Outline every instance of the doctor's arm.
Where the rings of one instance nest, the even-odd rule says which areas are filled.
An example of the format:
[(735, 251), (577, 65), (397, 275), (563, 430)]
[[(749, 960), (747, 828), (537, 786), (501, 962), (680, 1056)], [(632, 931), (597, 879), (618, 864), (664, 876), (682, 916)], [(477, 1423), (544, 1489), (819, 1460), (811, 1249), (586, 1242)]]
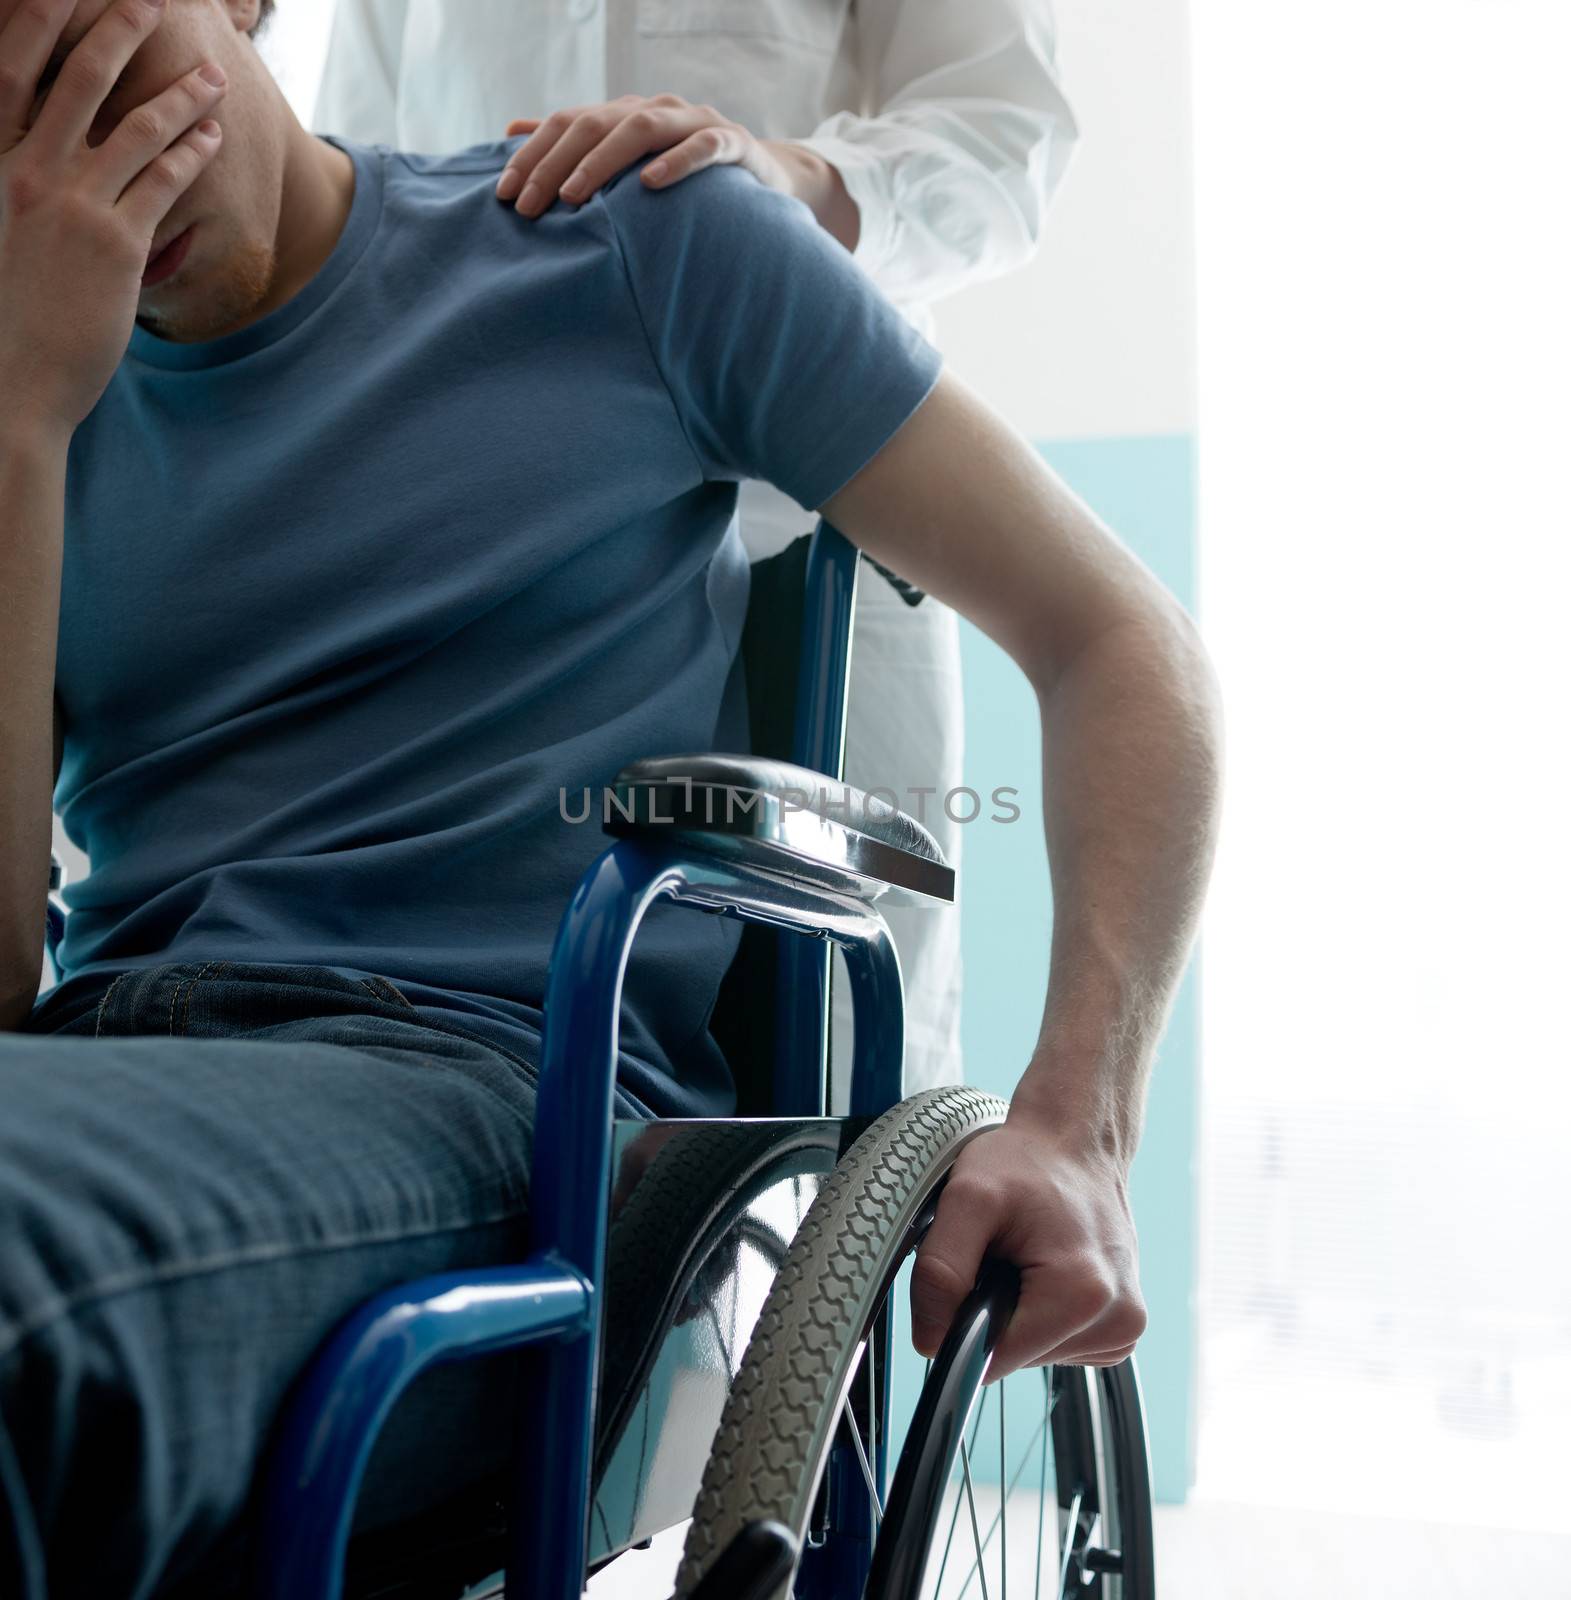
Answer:
[(1077, 137), (1074, 118), (1058, 84), (1051, 0), (969, 0), (965, 6), (940, 6), (929, 0), (857, 0), (848, 12), (846, 45), (858, 63), (874, 110), (866, 116), (843, 110), (796, 140), (757, 138), (744, 123), (675, 95), (637, 96), (515, 120), (506, 131), (531, 136), (508, 160), (497, 193), (525, 216), (540, 216), (558, 197), (582, 204), (607, 178), (646, 154), (660, 157), (641, 168), (641, 180), (665, 188), (714, 163), (742, 165), (760, 182), (800, 199), (886, 295), (898, 302), (925, 301), (1012, 270), (1030, 259), (1040, 239), (1047, 207)]
[(1043, 1024), (1003, 1125), (963, 1151), (917, 1261), (912, 1288), (914, 1341), (932, 1355), (987, 1252), (1012, 1260), (1023, 1272), (1020, 1304), (995, 1357), (989, 1380), (1043, 1362), (1111, 1366), (1130, 1352), (1146, 1325), (1126, 1182), (1141, 1133), (1148, 1075), (1194, 939), (1214, 852), (1220, 806), (1222, 725), (1218, 684), (1194, 624), (1165, 587), (1058, 479), (1024, 440), (947, 370), (910, 419), (871, 461), (818, 509), (852, 541), (973, 621), (1011, 656), (1034, 688), (1041, 721), (1045, 840), (1052, 885), (1052, 939)]
[[(1072, 151), (1078, 131), (1056, 69), (1056, 32), (1049, 0), (970, 0), (964, 5), (934, 5), (928, 0), (857, 0), (850, 13), (871, 110), (866, 116), (842, 110), (793, 145), (827, 168), (859, 213), (853, 257), (884, 293), (899, 303), (931, 301), (965, 286), (1010, 272), (1032, 258), (1042, 234), (1048, 205)], [(797, 195), (814, 204), (799, 182)]]

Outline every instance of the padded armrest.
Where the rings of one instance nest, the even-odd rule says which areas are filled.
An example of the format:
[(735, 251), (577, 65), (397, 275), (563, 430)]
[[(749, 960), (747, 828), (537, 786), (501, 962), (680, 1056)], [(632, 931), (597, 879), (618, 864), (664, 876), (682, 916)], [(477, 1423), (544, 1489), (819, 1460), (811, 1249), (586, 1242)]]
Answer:
[(640, 759), (618, 772), (603, 826), (608, 833), (653, 838), (674, 828), (723, 856), (747, 859), (781, 875), (832, 888), (859, 899), (918, 904), (953, 902), (955, 876), (934, 836), (917, 821), (879, 797), (797, 765), (755, 756), (706, 753)]

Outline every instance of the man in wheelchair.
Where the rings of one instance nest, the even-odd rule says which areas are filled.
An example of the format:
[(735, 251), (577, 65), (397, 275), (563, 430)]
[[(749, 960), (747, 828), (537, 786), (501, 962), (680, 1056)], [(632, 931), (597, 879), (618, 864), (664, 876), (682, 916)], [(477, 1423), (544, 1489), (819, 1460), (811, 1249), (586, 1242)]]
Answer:
[[(738, 481), (765, 477), (1002, 644), (1039, 692), (1055, 917), (1049, 1005), (1006, 1121), (962, 1152), (923, 1248), (913, 1284), (916, 1345), (931, 1355), (987, 1253), (1021, 1268), (1021, 1299), (992, 1367), (1121, 1360), (1145, 1328), (1126, 1187), (1152, 1054), (1193, 938), (1215, 830), (1219, 723), (1212, 670), (1183, 609), (887, 303), (797, 202), (724, 165), (657, 192), (628, 167), (586, 202), (525, 223), (493, 194), (511, 142), (437, 159), (320, 139), (303, 131), (253, 49), (260, 0), (0, 0), (0, 908), (0, 1595), (143, 1596), (238, 1560), (260, 1453), (287, 1387), (334, 1324), (380, 1289), (429, 1273), (515, 1261), (527, 1247), (530, 1144), (547, 967), (562, 909), (604, 840), (563, 806), (642, 754), (747, 748), (736, 658), (749, 578), (733, 515)], [(733, 1083), (707, 1023), (738, 925), (652, 910), (626, 972), (617, 1088), (624, 1115), (726, 1114)], [(390, 1423), (374, 1514), (411, 1512), (486, 1427), (490, 1403), (471, 1362), (442, 1405)], [(38, 1001), (52, 800), (93, 870), (72, 892), (56, 987)]]

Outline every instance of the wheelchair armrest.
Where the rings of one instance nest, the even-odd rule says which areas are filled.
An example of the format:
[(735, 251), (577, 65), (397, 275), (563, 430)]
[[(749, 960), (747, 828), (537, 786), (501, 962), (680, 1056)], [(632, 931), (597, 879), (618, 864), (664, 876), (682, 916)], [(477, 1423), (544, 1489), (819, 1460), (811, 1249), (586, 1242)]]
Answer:
[(704, 753), (640, 759), (623, 768), (614, 782), (603, 825), (607, 833), (655, 840), (663, 830), (679, 830), (686, 844), (727, 859), (741, 860), (790, 880), (827, 888), (863, 901), (918, 905), (954, 902), (956, 877), (936, 839), (920, 823), (881, 798), (801, 766), (757, 756)]

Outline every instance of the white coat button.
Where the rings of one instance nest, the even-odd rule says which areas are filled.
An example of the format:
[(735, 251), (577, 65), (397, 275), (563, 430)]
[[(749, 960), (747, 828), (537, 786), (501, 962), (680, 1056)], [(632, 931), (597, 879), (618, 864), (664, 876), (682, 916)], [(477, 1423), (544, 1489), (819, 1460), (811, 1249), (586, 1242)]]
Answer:
[(597, 12), (599, 8), (599, 0), (570, 0), (569, 9), (569, 14), (574, 21), (585, 22), (591, 19)]

